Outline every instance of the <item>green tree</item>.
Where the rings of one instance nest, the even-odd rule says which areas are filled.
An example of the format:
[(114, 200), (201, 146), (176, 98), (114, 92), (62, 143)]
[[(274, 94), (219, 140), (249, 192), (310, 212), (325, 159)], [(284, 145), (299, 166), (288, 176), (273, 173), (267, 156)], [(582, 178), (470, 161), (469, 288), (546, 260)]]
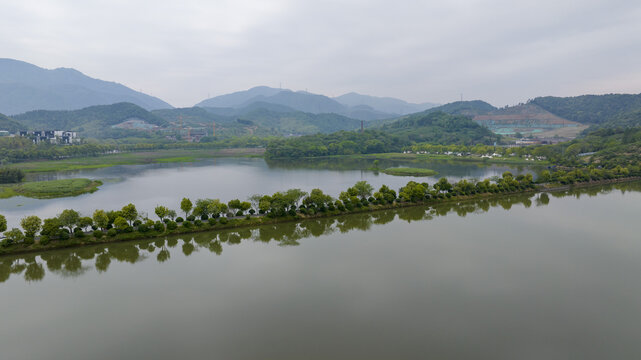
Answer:
[(51, 238), (53, 237), (57, 237), (59, 235), (60, 229), (62, 225), (61, 221), (57, 218), (49, 218), (44, 220), (41, 232), (42, 235), (45, 235)]
[(7, 227), (7, 221), (5, 216), (1, 215), (0, 216), (0, 232), (2, 232), (6, 231)]
[(95, 225), (104, 230), (108, 226), (109, 222), (109, 218), (107, 214), (104, 210), (95, 210), (93, 214), (93, 221)]
[(63, 226), (68, 228), (71, 234), (72, 232), (73, 234), (73, 227), (78, 223), (80, 216), (78, 212), (72, 209), (67, 209), (62, 211), (60, 215), (58, 215), (58, 218)]
[(156, 206), (154, 210), (155, 213), (160, 219), (162, 222), (169, 214), (169, 210), (167, 207), (158, 205), (160, 206)]
[(93, 221), (91, 217), (80, 217), (77, 225), (82, 229), (85, 231), (90, 227), (93, 225)]
[(373, 191), (373, 187), (368, 183), (365, 181), (358, 181), (353, 187), (357, 195), (358, 196), (362, 199), (364, 199), (370, 197)]
[(24, 240), (24, 235), (20, 230), (16, 228), (12, 228), (11, 230), (5, 232), (4, 235), (6, 238), (8, 244), (14, 243), (18, 243)]
[(25, 237), (33, 239), (41, 228), (42, 221), (38, 216), (32, 215), (21, 219), (20, 223), (25, 232)]
[(180, 206), (181, 210), (185, 213), (185, 217), (189, 216), (189, 214), (192, 209), (193, 205), (190, 199), (186, 198), (183, 198), (180, 204)]
[(130, 225), (138, 218), (138, 213), (136, 208), (135, 205), (134, 205), (130, 203), (122, 208), (121, 211), (121, 216), (128, 221)]
[(114, 226), (117, 230), (121, 230), (121, 231), (125, 229), (129, 226), (130, 226), (127, 220), (123, 217), (117, 217), (114, 221)]

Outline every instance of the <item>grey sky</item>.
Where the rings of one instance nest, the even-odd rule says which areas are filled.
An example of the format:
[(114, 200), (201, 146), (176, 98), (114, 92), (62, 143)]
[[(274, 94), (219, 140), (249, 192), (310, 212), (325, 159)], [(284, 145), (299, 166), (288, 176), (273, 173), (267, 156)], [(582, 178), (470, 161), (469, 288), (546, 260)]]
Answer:
[(236, 0), (201, 1), (197, 0), (147, 1), (123, 0), (0, 0), (0, 56), (23, 60), (46, 68), (73, 67), (92, 77), (118, 82), (161, 98), (175, 106), (190, 106), (207, 97), (244, 89), (258, 85), (278, 86), (335, 96), (351, 91), (380, 96), (392, 96), (415, 102), (431, 101), (444, 103), (457, 100), (462, 92), (465, 99), (483, 99), (497, 106), (517, 103), (541, 95), (567, 96), (588, 93), (641, 92), (641, 2), (609, 0), (467, 1), (400, 1), (356, 0), (352, 1)]

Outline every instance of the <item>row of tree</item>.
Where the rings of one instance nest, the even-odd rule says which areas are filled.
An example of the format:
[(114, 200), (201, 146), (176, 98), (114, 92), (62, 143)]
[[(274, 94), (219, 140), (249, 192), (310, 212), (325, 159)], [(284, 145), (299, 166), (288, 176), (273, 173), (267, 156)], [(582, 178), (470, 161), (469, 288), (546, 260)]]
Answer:
[(0, 168), (0, 184), (17, 183), (21, 182), (24, 179), (25, 175), (23, 171), (19, 169), (11, 168)]
[(444, 177), (431, 186), (426, 183), (409, 182), (397, 192), (384, 185), (377, 191), (364, 180), (343, 191), (336, 200), (319, 189), (314, 189), (308, 193), (299, 189), (293, 189), (268, 195), (253, 195), (246, 201), (235, 199), (225, 203), (217, 199), (199, 199), (194, 202), (184, 197), (180, 203), (180, 209), (186, 218), (178, 217), (176, 211), (162, 205), (157, 206), (154, 211), (159, 220), (153, 220), (141, 215), (133, 203), (115, 211), (95, 210), (92, 216), (84, 216), (72, 209), (63, 210), (58, 216), (42, 220), (36, 215), (27, 216), (19, 221), (22, 229), (14, 228), (8, 231), (6, 219), (0, 214), (0, 231), (5, 231), (2, 245), (6, 246), (17, 243), (33, 244), (38, 234), (40, 244), (45, 244), (52, 240), (65, 240), (71, 237), (84, 237), (91, 228), (94, 237), (99, 238), (104, 235), (113, 236), (122, 233), (175, 230), (180, 226), (187, 228), (194, 226), (202, 226), (206, 223), (210, 226), (220, 223), (225, 224), (231, 218), (249, 219), (253, 216), (264, 216), (270, 218), (304, 215), (336, 211), (343, 212), (373, 205), (383, 205), (398, 202), (417, 202), (484, 193), (513, 192), (534, 187), (532, 175), (519, 175), (515, 177), (508, 171), (499, 178), (480, 181), (470, 180), (461, 180), (452, 184)]

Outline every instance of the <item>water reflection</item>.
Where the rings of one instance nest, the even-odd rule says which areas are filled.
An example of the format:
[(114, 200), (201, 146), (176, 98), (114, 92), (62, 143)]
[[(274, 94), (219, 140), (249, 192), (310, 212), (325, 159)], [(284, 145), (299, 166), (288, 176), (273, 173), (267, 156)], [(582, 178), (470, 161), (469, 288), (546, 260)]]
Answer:
[(460, 217), (487, 212), (495, 206), (509, 211), (513, 206), (538, 207), (549, 204), (550, 198), (573, 197), (578, 199), (584, 196), (592, 197), (617, 191), (623, 194), (627, 192), (641, 192), (641, 182), (636, 182), (581, 189), (572, 189), (562, 192), (531, 194), (523, 194), (471, 201), (446, 203), (435, 206), (424, 206), (349, 215), (333, 218), (312, 219), (297, 223), (293, 222), (267, 225), (251, 229), (247, 228), (198, 234), (187, 237), (169, 237), (162, 239), (153, 239), (133, 242), (117, 243), (58, 250), (48, 252), (0, 257), (0, 283), (5, 282), (13, 276), (21, 276), (27, 282), (43, 280), (47, 272), (64, 277), (76, 277), (94, 269), (100, 273), (108, 271), (113, 261), (133, 264), (149, 259), (154, 259), (160, 263), (169, 261), (180, 253), (187, 257), (197, 252), (208, 251), (216, 255), (222, 255), (225, 247), (238, 245), (245, 241), (251, 241), (276, 244), (280, 246), (299, 246), (303, 239), (327, 235), (335, 232), (368, 231), (375, 225), (383, 225), (398, 219), (410, 223), (414, 221), (427, 221), (437, 217), (455, 214)]

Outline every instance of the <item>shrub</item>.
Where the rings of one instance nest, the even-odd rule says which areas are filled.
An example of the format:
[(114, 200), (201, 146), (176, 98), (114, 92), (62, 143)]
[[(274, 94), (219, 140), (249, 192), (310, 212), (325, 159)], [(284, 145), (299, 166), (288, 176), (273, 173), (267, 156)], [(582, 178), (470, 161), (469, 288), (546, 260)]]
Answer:
[(175, 221), (178, 223), (180, 223), (184, 222), (184, 219), (181, 217), (177, 217)]
[(47, 235), (42, 235), (39, 241), (40, 245), (45, 246), (50, 243), (51, 240), (50, 239)]
[(59, 233), (59, 239), (62, 240), (66, 240), (70, 239), (70, 235), (67, 229), (62, 229)]
[(249, 214), (245, 216), (245, 220), (250, 220), (251, 218), (251, 217)]
[(112, 228), (107, 231), (107, 236), (112, 237), (116, 236), (117, 234), (117, 230)]
[(75, 228), (74, 231), (74, 237), (81, 238), (85, 236), (85, 235), (82, 229), (79, 228)]
[(341, 211), (345, 211), (346, 209), (346, 208), (343, 204), (339, 204), (338, 206), (338, 210)]
[(228, 219), (223, 217), (224, 218), (220, 218), (219, 222), (224, 225), (228, 223)]
[(145, 224), (140, 224), (137, 229), (139, 232), (144, 233), (149, 231), (150, 230), (148, 226)]
[(142, 221), (138, 219), (137, 219), (133, 222), (133, 226), (137, 227), (138, 226), (143, 223), (142, 222)]
[(185, 228), (191, 228), (193, 225), (194, 224), (190, 221), (187, 221), (183, 222), (182, 226)]
[(200, 219), (203, 221), (204, 221), (208, 220), (209, 216), (206, 214), (202, 214), (204, 215), (201, 215)]
[(373, 203), (377, 200), (373, 197), (371, 195), (367, 200), (369, 201), (367, 202)]
[(34, 237), (28, 236), (27, 235), (24, 239), (23, 243), (26, 245), (31, 245), (35, 243), (35, 241)]
[(240, 210), (239, 210), (234, 214), (237, 216), (242, 216), (243, 214), (244, 213)]
[(307, 209), (306, 209), (302, 207), (301, 207), (299, 211), (300, 211), (301, 214), (307, 215)]
[(257, 212), (253, 209), (250, 209), (249, 212), (252, 216), (253, 215)]
[(134, 231), (134, 228), (132, 226), (128, 226), (122, 231), (125, 233), (130, 233)]
[(260, 213), (261, 215), (266, 213), (265, 212), (263, 209), (260, 209), (259, 211), (259, 215)]
[(165, 218), (161, 221), (164, 221), (162, 222), (166, 224), (170, 221), (172, 221), (168, 218)]
[(210, 218), (209, 220), (208, 218), (208, 223), (210, 226), (214, 226), (217, 222), (218, 221), (214, 218)]
[(158, 221), (154, 223), (153, 227), (155, 231), (160, 232), (164, 232), (165, 228), (164, 224), (162, 222)]
[(194, 215), (190, 215), (186, 217), (186, 220), (191, 222), (192, 221), (196, 220), (195, 219), (195, 216)]
[(197, 227), (201, 227), (203, 225), (203, 221), (199, 219), (198, 219), (194, 221), (194, 223)]
[(175, 230), (178, 226), (177, 222), (171, 221), (167, 223), (167, 229), (170, 230)]
[(291, 208), (288, 212), (288, 215), (292, 216), (296, 216), (296, 210), (292, 209)]
[(104, 235), (102, 231), (100, 230), (94, 230), (93, 232), (93, 236), (97, 239), (99, 239), (103, 237)]

